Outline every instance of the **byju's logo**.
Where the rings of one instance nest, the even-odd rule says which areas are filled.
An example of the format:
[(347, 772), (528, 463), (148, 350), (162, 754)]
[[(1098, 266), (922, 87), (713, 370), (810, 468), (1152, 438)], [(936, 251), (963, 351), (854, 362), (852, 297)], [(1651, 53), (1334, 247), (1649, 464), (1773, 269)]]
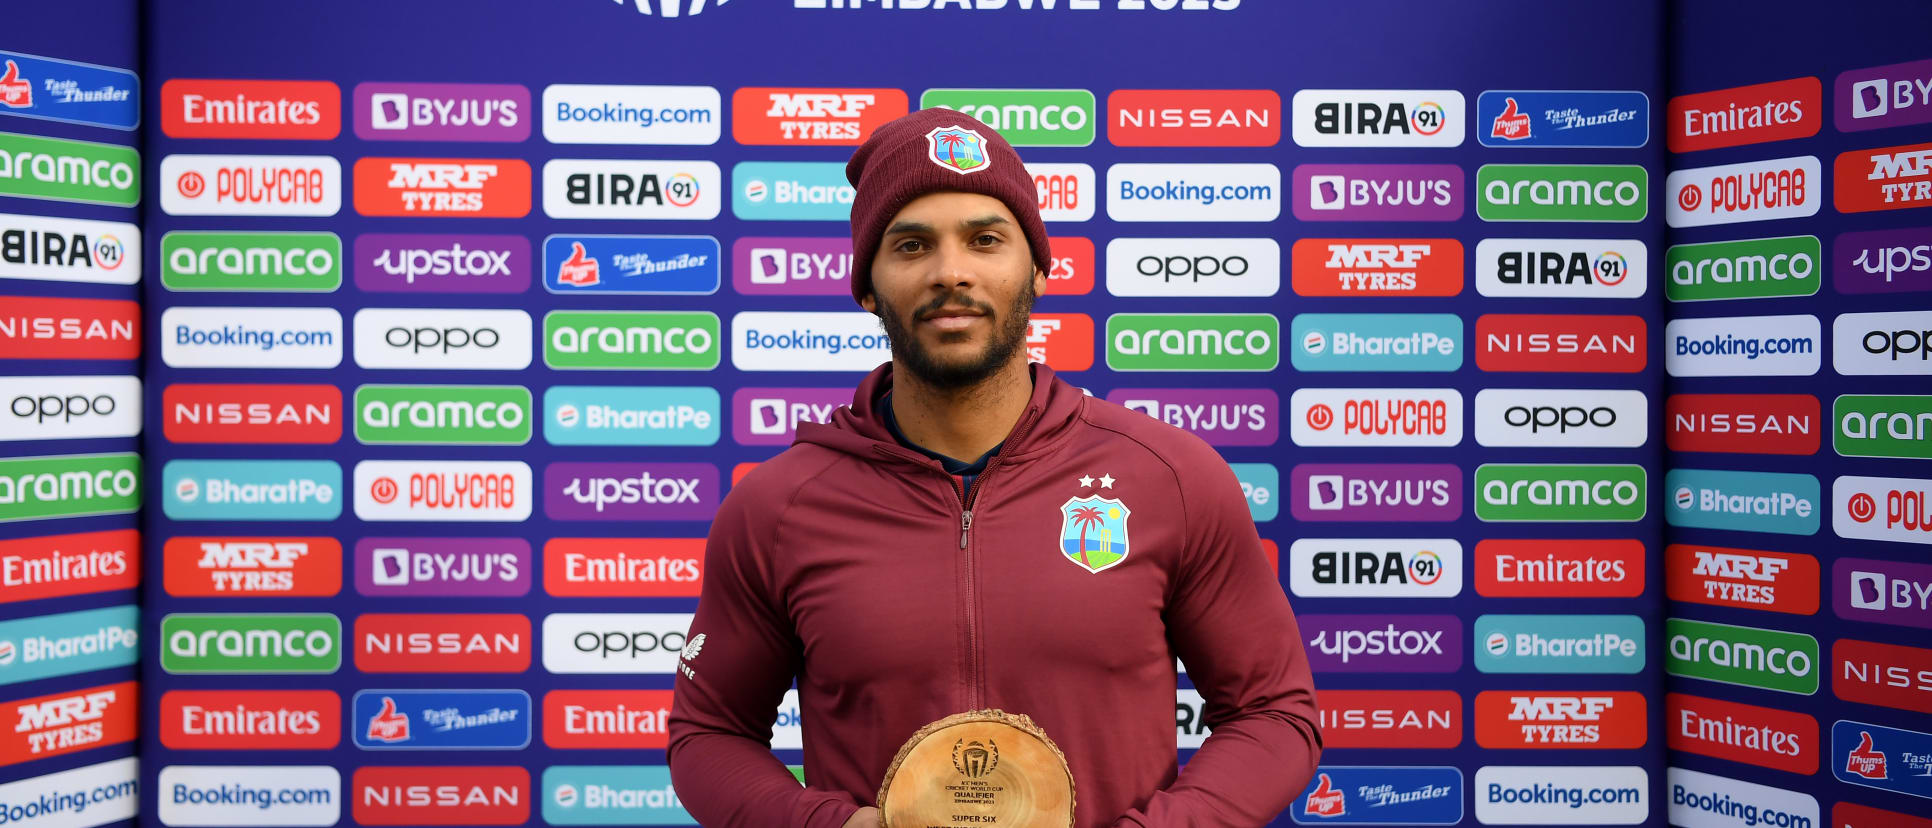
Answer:
[(141, 273), (141, 235), (139, 227), (130, 223), (5, 214), (0, 214), (0, 265), (7, 271), (2, 278), (126, 285), (137, 283)]
[(835, 412), (852, 401), (851, 391), (844, 389), (810, 388), (743, 388), (734, 393), (732, 404), (734, 440), (741, 445), (760, 445), (783, 446), (792, 444), (799, 423), (828, 423)]
[(1269, 389), (1183, 389), (1119, 388), (1108, 394), (1107, 400), (1189, 431), (1212, 445), (1239, 446), (1269, 446), (1278, 440), (1280, 410), (1278, 394)]
[(341, 470), (337, 462), (324, 460), (183, 460), (169, 461), (163, 468), (164, 513), (173, 520), (333, 520), (341, 514)]
[(1831, 591), (1834, 613), (1842, 619), (1932, 629), (1932, 565), (1881, 561), (1857, 558), (1841, 558), (1834, 562)]
[(387, 293), (522, 293), (530, 287), (531, 253), (529, 241), (522, 235), (474, 235), (363, 234), (354, 239), (355, 283), (361, 291)]
[(1647, 247), (1637, 240), (1521, 239), (1484, 239), (1478, 243), (1476, 254), (1478, 291), (1490, 297), (1631, 299), (1643, 297), (1647, 289)]
[(1666, 474), (1665, 489), (1668, 494), (1666, 521), (1675, 526), (1806, 535), (1815, 534), (1819, 528), (1821, 505), (1820, 485), (1816, 477), (1808, 474), (1672, 469)]
[(1463, 325), (1455, 314), (1297, 314), (1291, 322), (1292, 362), (1296, 370), (1308, 372), (1348, 371), (1451, 372), (1462, 365)]
[(1297, 91), (1292, 98), (1294, 142), (1301, 147), (1453, 147), (1462, 145), (1467, 128), (1464, 96), (1456, 90), (1327, 90), (1305, 89)]
[(545, 441), (553, 445), (584, 445), (687, 446), (714, 445), (720, 437), (720, 398), (715, 388), (703, 386), (679, 387), (554, 386), (546, 390), (544, 399)]
[(1300, 221), (1453, 221), (1462, 217), (1465, 208), (1464, 171), (1455, 165), (1379, 164), (1302, 164), (1293, 169), (1293, 214)]
[(1299, 620), (1300, 629), (1314, 672), (1348, 672), (1445, 673), (1458, 671), (1464, 658), (1461, 621), (1453, 615), (1317, 615), (1302, 616)]
[(427, 83), (367, 83), (358, 84), (353, 91), (356, 136), (365, 141), (419, 141), (522, 142), (530, 135), (531, 98), (527, 87), (514, 84)]
[(1453, 597), (1461, 592), (1463, 576), (1462, 546), (1451, 539), (1420, 540), (1398, 539), (1305, 539), (1296, 540), (1290, 547), (1290, 585), (1295, 595), (1306, 597)]
[(778, 295), (819, 295), (840, 296), (849, 295), (853, 256), (850, 240), (846, 238), (746, 237), (733, 242), (733, 287), (739, 294), (753, 296)]
[(1801, 156), (1671, 171), (1667, 177), (1665, 199), (1667, 225), (1671, 227), (1690, 227), (1815, 216), (1822, 204), (1821, 164), (1816, 156)]
[(551, 293), (666, 294), (709, 295), (718, 291), (722, 270), (719, 242), (711, 236), (552, 236), (544, 241), (544, 287)]
[(1291, 470), (1291, 511), (1298, 521), (1385, 522), (1431, 522), (1452, 521), (1460, 517), (1464, 508), (1460, 469), (1452, 464), (1299, 464)]
[(722, 105), (719, 90), (708, 86), (669, 86), (554, 84), (545, 87), (542, 94), (544, 139), (552, 144), (613, 144), (708, 145), (717, 143), (721, 135)]
[(350, 732), (357, 747), (366, 750), (517, 750), (528, 746), (532, 732), (532, 704), (529, 695), (521, 690), (449, 690), (377, 689), (359, 691), (353, 696)]
[(1640, 617), (1629, 615), (1502, 615), (1488, 614), (1478, 617), (1473, 625), (1475, 666), (1483, 673), (1593, 673), (1632, 674), (1642, 672), (1645, 665), (1645, 625)]
[(1834, 100), (1838, 102), (1834, 112), (1834, 122), (1840, 132), (1849, 132), (1932, 122), (1932, 59), (1928, 59), (1846, 71), (1839, 74), (1834, 83)]
[(529, 542), (520, 538), (375, 538), (360, 538), (355, 547), (356, 592), (371, 597), (458, 596), (511, 597), (528, 593), (532, 578), (533, 561)]
[(1479, 142), (1485, 146), (1636, 148), (1647, 144), (1650, 108), (1648, 96), (1639, 91), (1485, 91), (1479, 96), (1475, 127)]
[(708, 463), (552, 463), (544, 469), (545, 515), (554, 520), (710, 520), (719, 500), (719, 474), (716, 465)]

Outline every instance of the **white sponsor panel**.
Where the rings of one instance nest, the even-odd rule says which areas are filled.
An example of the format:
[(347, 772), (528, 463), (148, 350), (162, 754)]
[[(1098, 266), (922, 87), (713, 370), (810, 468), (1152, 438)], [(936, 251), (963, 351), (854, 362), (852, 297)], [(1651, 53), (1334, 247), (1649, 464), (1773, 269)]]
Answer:
[(162, 210), (169, 215), (330, 217), (340, 211), (343, 182), (340, 161), (330, 156), (224, 155), (176, 155), (164, 156), (160, 168), (159, 185)]
[(48, 774), (0, 785), (0, 808), (5, 808), (7, 825), (22, 828), (84, 828), (132, 819), (136, 816), (140, 796), (137, 786), (139, 771), (137, 757), (128, 757)]
[(1817, 156), (1802, 156), (1678, 170), (1667, 175), (1665, 196), (1666, 220), (1669, 227), (1690, 227), (1813, 216), (1819, 211), (1823, 197), (1821, 165)]
[(173, 765), (162, 768), (158, 777), (159, 822), (179, 828), (198, 826), (333, 826), (341, 819), (342, 789), (340, 773), (335, 767), (322, 765), (231, 766)]
[(1484, 239), (1478, 242), (1476, 256), (1477, 289), (1482, 296), (1509, 298), (1596, 298), (1615, 299), (1642, 298), (1647, 290), (1647, 247), (1641, 240), (1617, 239)]
[(1205, 221), (1265, 222), (1279, 219), (1283, 198), (1280, 167), (1272, 164), (1143, 164), (1112, 164), (1106, 177), (1108, 217), (1117, 222), (1141, 221), (1164, 222)]
[(733, 316), (728, 337), (733, 366), (742, 371), (868, 371), (891, 359), (889, 342), (877, 317), (865, 312), (810, 312), (796, 313), (745, 311)]
[(0, 214), (0, 278), (106, 284), (136, 284), (141, 276), (141, 232), (139, 226), (129, 223), (8, 214)]
[(530, 465), (520, 461), (490, 461), (364, 460), (356, 464), (353, 474), (355, 514), (364, 521), (466, 521), (519, 522), (528, 519), (534, 498)]
[(131, 437), (139, 434), (142, 427), (141, 399), (142, 385), (139, 378), (131, 376), (38, 376), (0, 378), (0, 441)]
[(1265, 238), (1122, 238), (1108, 242), (1106, 254), (1106, 287), (1110, 295), (1128, 297), (1272, 297), (1279, 292), (1281, 277), (1281, 250), (1278, 241)]
[(1758, 828), (1762, 826), (1821, 826), (1819, 803), (1810, 795), (1676, 767), (1668, 767), (1666, 785), (1669, 824), (1683, 828)]
[(1380, 388), (1301, 388), (1291, 394), (1291, 439), (1298, 446), (1455, 446), (1461, 442), (1463, 430), (1463, 398), (1456, 389)]
[(1290, 587), (1295, 595), (1305, 597), (1353, 597), (1436, 598), (1453, 597), (1461, 592), (1464, 569), (1462, 544), (1452, 539), (1303, 539), (1292, 542), (1289, 553)]
[(771, 748), (780, 750), (789, 749), (802, 751), (802, 728), (801, 709), (797, 690), (793, 689), (786, 691), (779, 707), (777, 718), (772, 729)]
[(1649, 816), (1649, 775), (1641, 766), (1483, 766), (1475, 773), (1475, 806), (1478, 822), (1495, 825), (1641, 825)]
[(1177, 746), (1181, 749), (1193, 749), (1201, 747), (1210, 732), (1204, 722), (1205, 712), (1204, 698), (1196, 689), (1177, 688)]
[(520, 370), (530, 365), (533, 352), (532, 318), (523, 310), (388, 308), (365, 308), (356, 313), (353, 321), (355, 362), (361, 367), (375, 369), (458, 370)]
[(556, 674), (670, 674), (677, 670), (680, 655), (687, 644), (686, 633), (693, 620), (689, 613), (552, 613), (542, 621), (543, 660), (546, 671)]
[(1865, 476), (1841, 476), (1834, 479), (1832, 487), (1833, 512), (1832, 521), (1833, 532), (1842, 538), (1926, 544), (1932, 544), (1932, 480)]
[(1025, 165), (1027, 172), (1033, 177), (1038, 198), (1038, 205), (1043, 221), (1085, 222), (1093, 217), (1098, 196), (1096, 172), (1092, 166), (1084, 163), (1038, 163)]
[(1932, 311), (1904, 311), (1900, 312), (1859, 313), (1840, 314), (1833, 321), (1833, 366), (1838, 373), (1846, 375), (1932, 375)]
[(542, 172), (543, 211), (551, 218), (578, 219), (636, 219), (707, 220), (719, 217), (724, 194), (721, 170), (715, 162), (706, 161), (555, 159), (545, 162)]
[(710, 145), (719, 142), (723, 120), (721, 94), (715, 87), (578, 84), (551, 84), (542, 91), (542, 124), (545, 140), (554, 144), (611, 144)]
[(1362, 90), (1302, 89), (1292, 97), (1292, 133), (1296, 145), (1304, 147), (1426, 147), (1443, 148), (1461, 146), (1467, 129), (1465, 97), (1456, 90)]
[(177, 306), (162, 312), (160, 333), (162, 357), (166, 365), (177, 368), (332, 368), (341, 363), (343, 348), (343, 322), (339, 312), (332, 308), (253, 307), (203, 307)]
[(1668, 375), (1682, 377), (1769, 376), (1808, 376), (1816, 374), (1821, 366), (1823, 349), (1822, 330), (1818, 317), (1811, 315), (1781, 315), (1740, 317), (1684, 318), (1668, 321), (1665, 332), (1665, 365)]
[(1478, 444), (1490, 447), (1580, 447), (1631, 448), (1645, 445), (1648, 429), (1648, 399), (1643, 391), (1600, 389), (1482, 389), (1475, 395), (1474, 432)]

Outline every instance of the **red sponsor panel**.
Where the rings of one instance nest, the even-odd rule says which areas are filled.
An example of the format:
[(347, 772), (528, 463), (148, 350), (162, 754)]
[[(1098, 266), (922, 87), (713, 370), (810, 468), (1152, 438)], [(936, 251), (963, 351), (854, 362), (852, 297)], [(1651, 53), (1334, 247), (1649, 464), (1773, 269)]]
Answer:
[(545, 694), (543, 702), (543, 740), (548, 747), (562, 749), (664, 749), (667, 744), (666, 724), (672, 703), (672, 690), (555, 690)]
[(1497, 690), (1478, 693), (1475, 703), (1475, 734), (1479, 746), (1496, 749), (1637, 749), (1647, 743), (1647, 702), (1642, 693), (1622, 691)]
[(1415, 239), (1411, 238), (1367, 239), (1307, 238), (1296, 240), (1291, 251), (1291, 284), (1296, 295), (1308, 297), (1434, 297), (1458, 295), (1464, 287), (1463, 245), (1456, 239)]
[(1463, 739), (1462, 700), (1457, 692), (1445, 690), (1328, 690), (1317, 692), (1321, 731), (1326, 748), (1395, 748), (1444, 749), (1457, 747)]
[(547, 541), (544, 547), (544, 588), (549, 595), (561, 597), (697, 597), (702, 580), (705, 538), (558, 538)]
[(1665, 697), (1668, 748), (1805, 775), (1815, 774), (1819, 765), (1819, 731), (1817, 721), (1807, 714), (1672, 692)]
[(366, 614), (356, 617), (353, 630), (355, 667), (367, 673), (517, 673), (529, 669), (533, 644), (529, 616), (520, 614)]
[(1819, 398), (1805, 394), (1673, 394), (1666, 398), (1665, 413), (1667, 444), (1672, 451), (1794, 455), (1814, 455), (1821, 446)]
[(1920, 712), (1932, 711), (1932, 649), (1839, 638), (1832, 646), (1832, 686), (1833, 694), (1842, 700)]
[(332, 537), (185, 536), (168, 539), (164, 545), (164, 590), (174, 597), (324, 597), (337, 595), (341, 589), (342, 553), (339, 541)]
[(878, 127), (909, 113), (909, 98), (903, 90), (879, 88), (776, 88), (754, 87), (737, 89), (732, 98), (733, 138), (744, 145), (858, 146)]
[(756, 462), (748, 462), (734, 465), (731, 474), (731, 485), (735, 487), (747, 475), (760, 464)]
[(500, 766), (369, 766), (354, 770), (351, 786), (353, 820), (364, 825), (428, 826), (433, 825), (522, 825), (531, 818), (531, 788), (528, 770), (522, 767)]
[(0, 603), (7, 603), (136, 588), (140, 583), (140, 533), (133, 529), (55, 535), (0, 541)]
[(1083, 371), (1092, 367), (1095, 347), (1094, 322), (1088, 314), (1050, 314), (1036, 313), (1031, 315), (1026, 343), (1029, 361), (1044, 363), (1057, 372)]
[(367, 216), (498, 218), (520, 218), (530, 213), (532, 193), (530, 166), (520, 159), (428, 158), (372, 157), (359, 159), (354, 166), (354, 202), (357, 213)]
[(1823, 112), (1821, 83), (1817, 77), (1804, 77), (1673, 97), (1667, 104), (1667, 143), (1669, 151), (1675, 153), (1810, 137), (1821, 129)]
[(172, 384), (164, 388), (161, 413), (165, 437), (173, 443), (243, 443), (322, 444), (335, 443), (341, 438), (343, 410), (341, 390), (335, 385)]
[(341, 736), (341, 701), (334, 692), (325, 690), (174, 690), (164, 693), (159, 702), (159, 731), (162, 744), (175, 750), (324, 750), (336, 747)]
[(1643, 370), (1647, 362), (1647, 329), (1644, 317), (1620, 315), (1539, 314), (1484, 314), (1476, 320), (1476, 361), (1482, 372), (1540, 372), (1635, 373)]
[(1276, 542), (1268, 539), (1261, 539), (1261, 544), (1274, 576), (1279, 579), (1280, 552)]
[(1836, 802), (1832, 810), (1832, 828), (1932, 828), (1932, 819), (1906, 815), (1848, 802)]
[(1674, 601), (1803, 615), (1815, 614), (1819, 606), (1820, 565), (1812, 555), (1687, 544), (1670, 544), (1665, 549), (1665, 580), (1669, 599)]
[(1893, 210), (1932, 206), (1932, 142), (1849, 151), (1839, 154), (1835, 160), (1833, 182), (1834, 205), (1839, 212), (1846, 213)]
[(1645, 550), (1642, 542), (1634, 539), (1564, 539), (1486, 539), (1478, 542), (1475, 552), (1475, 584), (1478, 594), (1489, 597), (1638, 597), (1645, 588)]
[(1280, 142), (1282, 123), (1281, 97), (1272, 90), (1118, 90), (1108, 95), (1108, 140), (1115, 146), (1172, 147), (1272, 147)]
[(1045, 295), (1086, 295), (1092, 291), (1096, 280), (1096, 249), (1092, 240), (1084, 237), (1051, 237), (1049, 241), (1052, 268), (1047, 275)]
[(204, 138), (326, 140), (339, 136), (341, 124), (341, 97), (338, 85), (323, 81), (196, 79), (171, 79), (163, 83), (160, 95), (163, 134), (175, 138)]
[(125, 300), (48, 298), (23, 296), (0, 296), (0, 359), (75, 359), (130, 360), (140, 357), (140, 309), (137, 302)]
[(65, 691), (6, 703), (0, 709), (0, 731), (9, 734), (0, 740), (0, 765), (10, 765), (133, 741), (137, 732), (138, 682), (129, 681)]

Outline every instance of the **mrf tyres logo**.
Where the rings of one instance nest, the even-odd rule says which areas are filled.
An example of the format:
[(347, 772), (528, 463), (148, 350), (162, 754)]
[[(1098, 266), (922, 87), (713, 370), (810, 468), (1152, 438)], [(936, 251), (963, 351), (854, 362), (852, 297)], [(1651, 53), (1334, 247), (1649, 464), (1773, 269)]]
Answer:
[(1816, 613), (1818, 605), (1819, 562), (1811, 555), (1696, 545), (1672, 544), (1665, 548), (1667, 597), (1675, 601), (1803, 615)]
[(1932, 142), (1852, 151), (1838, 155), (1834, 164), (1834, 205), (1842, 213), (1895, 210), (1932, 205)]
[(1272, 314), (1114, 314), (1106, 319), (1107, 363), (1111, 371), (1272, 371), (1279, 365), (1279, 319)]
[(1813, 636), (1781, 631), (1670, 618), (1665, 621), (1666, 660), (1665, 669), (1669, 675), (1804, 695), (1815, 694), (1818, 688), (1819, 645)]
[(1293, 242), (1291, 275), (1294, 291), (1298, 296), (1323, 297), (1360, 296), (1453, 296), (1460, 293), (1464, 287), (1463, 246), (1455, 239), (1344, 239), (1306, 238)]

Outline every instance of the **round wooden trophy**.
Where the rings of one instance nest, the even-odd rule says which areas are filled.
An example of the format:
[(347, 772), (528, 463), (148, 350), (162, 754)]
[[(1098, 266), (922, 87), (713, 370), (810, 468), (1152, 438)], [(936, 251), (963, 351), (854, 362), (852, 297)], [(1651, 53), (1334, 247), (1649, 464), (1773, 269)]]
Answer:
[(1062, 752), (1029, 717), (988, 708), (954, 715), (924, 726), (903, 745), (887, 771), (877, 799), (885, 828), (960, 828), (964, 826), (996, 826), (1000, 828), (1072, 828), (1075, 801), (1072, 775)]

